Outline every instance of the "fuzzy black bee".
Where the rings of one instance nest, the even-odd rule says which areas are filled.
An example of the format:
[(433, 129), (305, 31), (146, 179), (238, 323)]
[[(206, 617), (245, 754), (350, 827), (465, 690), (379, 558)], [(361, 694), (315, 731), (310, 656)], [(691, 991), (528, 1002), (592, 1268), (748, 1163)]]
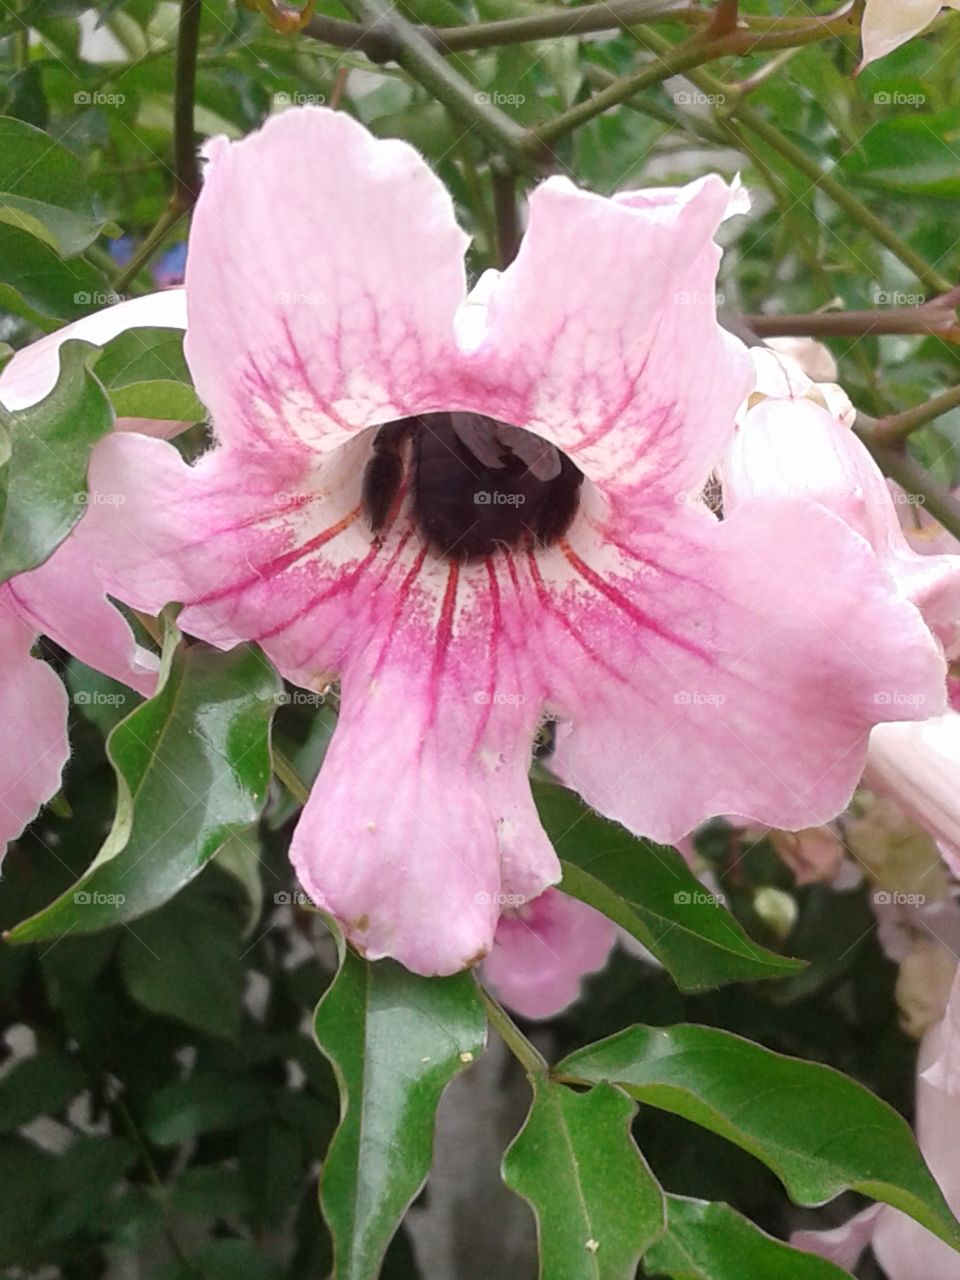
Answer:
[(379, 428), (363, 478), (362, 499), (368, 523), (375, 534), (382, 532), (408, 472), (414, 518), (425, 539), (442, 555), (459, 560), (480, 559), (503, 547), (550, 545), (565, 534), (578, 510), (583, 474), (567, 457), (532, 433), (476, 414), (450, 412), (425, 414), (391, 423)]

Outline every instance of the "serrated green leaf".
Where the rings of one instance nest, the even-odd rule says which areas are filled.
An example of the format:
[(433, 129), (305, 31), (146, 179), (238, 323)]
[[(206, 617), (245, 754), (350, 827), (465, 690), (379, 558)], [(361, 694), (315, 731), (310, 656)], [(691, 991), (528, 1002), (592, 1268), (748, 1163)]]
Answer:
[(665, 1276), (675, 1280), (742, 1280), (746, 1277), (761, 1277), (765, 1280), (851, 1280), (849, 1273), (828, 1260), (798, 1250), (768, 1235), (727, 1205), (667, 1195), (667, 1232), (644, 1255), (644, 1270), (651, 1276)]
[(851, 1189), (903, 1210), (955, 1248), (960, 1248), (960, 1228), (923, 1159), (907, 1122), (894, 1110), (856, 1082), (829, 1067), (781, 1055), (728, 1032), (700, 1026), (682, 1025), (665, 1028), (636, 1026), (570, 1055), (555, 1069), (560, 1077), (585, 1083), (615, 1083), (640, 1101), (681, 1116), (730, 1140), (758, 1158), (778, 1176), (797, 1204), (819, 1206)]
[(191, 377), (183, 353), (183, 333), (177, 329), (144, 327), (126, 330), (104, 345), (97, 367), (97, 374), (107, 390), (118, 417), (162, 419), (192, 423), (202, 421), (207, 415), (193, 389)]
[(420, 978), (391, 961), (365, 962), (338, 940), (341, 960), (339, 972), (317, 1007), (315, 1022), (316, 1042), (334, 1067), (341, 1093), (341, 1121), (327, 1154), (320, 1185), (321, 1206), (333, 1236), (338, 1280), (375, 1280), (388, 1245), (406, 1210), (423, 1185), (430, 1169), (436, 1109), (446, 1085), (486, 1047), (486, 1016), (473, 976), (467, 972), (444, 978)]
[(82, 517), (87, 493), (87, 471), (91, 449), (113, 427), (113, 416), (102, 386), (89, 370), (98, 350), (85, 342), (67, 341), (60, 349), (60, 372), (56, 386), (44, 400), (13, 415), (0, 407), (0, 424), (11, 445), (10, 459), (0, 468), (0, 582), (35, 567), (47, 559)]
[(9, 116), (0, 118), (0, 220), (42, 240), (62, 257), (70, 258), (86, 249), (107, 225), (108, 220), (98, 215), (93, 194), (79, 158), (42, 130)]
[(584, 805), (572, 792), (553, 784), (535, 784), (535, 794), (541, 819), (564, 865), (563, 891), (592, 905), (638, 939), (660, 960), (682, 990), (696, 992), (731, 982), (783, 976), (797, 972), (804, 964), (767, 950), (749, 938), (738, 923), (704, 888), (675, 850), (632, 837), (623, 827), (604, 819)]
[(135, 919), (165, 903), (184, 887), (229, 840), (256, 821), (265, 803), (270, 775), (269, 728), (281, 682), (257, 649), (244, 645), (224, 654), (202, 645), (181, 646), (174, 626), (166, 637), (158, 692), (113, 729), (107, 743), (107, 752), (118, 778), (118, 801), (113, 827), (99, 853), (80, 880), (45, 909), (14, 927), (6, 937), (14, 943), (30, 942), (70, 932), (85, 933)]
[(583, 1094), (544, 1078), (534, 1081), (534, 1100), (526, 1122), (503, 1159), (504, 1183), (529, 1202), (537, 1217), (541, 1280), (633, 1280), (641, 1255), (664, 1230), (666, 1220), (663, 1193), (636, 1146), (630, 1132), (636, 1107), (620, 1089), (602, 1084)]

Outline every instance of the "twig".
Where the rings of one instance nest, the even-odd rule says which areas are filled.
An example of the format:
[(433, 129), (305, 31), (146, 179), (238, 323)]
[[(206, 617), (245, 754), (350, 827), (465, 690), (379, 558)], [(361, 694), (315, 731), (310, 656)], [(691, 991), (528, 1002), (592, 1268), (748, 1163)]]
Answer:
[(521, 232), (517, 200), (517, 178), (514, 172), (494, 164), (491, 172), (496, 228), (496, 246), (499, 269), (504, 269), (512, 262), (519, 248)]
[(781, 336), (807, 336), (817, 338), (925, 334), (938, 336), (949, 342), (960, 342), (960, 329), (956, 309), (960, 302), (960, 287), (921, 305), (910, 307), (885, 307), (873, 310), (820, 312), (804, 314), (768, 315), (744, 315), (743, 321), (760, 337)]
[(114, 283), (114, 290), (121, 293), (135, 279), (174, 226), (191, 211), (199, 193), (200, 183), (194, 120), (196, 74), (202, 0), (181, 0), (176, 57), (174, 97), (174, 190), (167, 205), (153, 228)]
[(960, 387), (955, 387), (910, 410), (881, 419), (875, 426), (876, 441), (884, 445), (895, 445), (903, 441), (915, 431), (960, 406)]
[(887, 444), (878, 438), (879, 423), (865, 415), (858, 415), (853, 429), (869, 451), (885, 475), (900, 485), (907, 493), (922, 499), (924, 510), (954, 536), (960, 539), (960, 504), (947, 489), (932, 478), (921, 464), (908, 454), (901, 444)]
[[(938, 294), (949, 293), (953, 283), (931, 267), (904, 241), (847, 189), (843, 183), (821, 168), (818, 162), (746, 103), (739, 103), (723, 117), (733, 136), (748, 150), (754, 150), (749, 139), (743, 136), (744, 129), (757, 136), (785, 159), (873, 236), (875, 240), (889, 249), (927, 288)], [(687, 76), (701, 91), (721, 101), (733, 95), (735, 88), (701, 68), (688, 68)], [(638, 41), (660, 57), (668, 58), (678, 47), (644, 27), (634, 32)]]
[(540, 167), (529, 131), (517, 124), (450, 66), (428, 40), (395, 9), (389, 9), (383, 0), (346, 0), (347, 7), (369, 29), (386, 35), (392, 42), (392, 58), (449, 110), (461, 123), (483, 135), (493, 150), (525, 172)]
[(531, 1075), (547, 1074), (550, 1066), (537, 1049), (522, 1033), (502, 1007), (489, 993), (478, 980), (477, 985), (490, 1022), (512, 1053)]
[[(848, 4), (833, 14), (807, 20), (802, 24), (785, 19), (762, 32), (722, 24), (721, 34), (711, 35), (710, 28), (676, 45), (645, 30), (636, 31), (637, 38), (658, 57), (657, 63), (618, 80), (586, 101), (577, 104), (535, 131), (541, 141), (551, 144), (596, 116), (649, 88), (675, 75), (686, 73), (695, 81), (692, 72), (706, 63), (729, 56), (739, 57), (769, 50), (798, 47), (841, 35), (852, 34), (855, 29)], [(722, 85), (719, 91), (727, 99), (733, 98), (734, 91), (730, 85)]]
[[(710, 16), (708, 11), (685, 0), (615, 0), (608, 4), (593, 4), (563, 9), (558, 8), (520, 17), (453, 27), (418, 26), (414, 28), (424, 41), (441, 53), (461, 52), (565, 36), (606, 32), (641, 22), (667, 18), (693, 25), (705, 24)], [(368, 26), (316, 14), (304, 27), (302, 33), (338, 48), (360, 50), (377, 63), (396, 60), (400, 50), (390, 31), (380, 26)]]

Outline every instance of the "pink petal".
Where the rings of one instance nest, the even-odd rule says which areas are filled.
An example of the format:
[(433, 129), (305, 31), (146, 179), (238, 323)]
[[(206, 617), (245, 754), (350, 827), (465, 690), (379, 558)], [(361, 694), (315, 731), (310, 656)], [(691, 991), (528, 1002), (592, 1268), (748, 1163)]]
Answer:
[(42, 566), (11, 579), (6, 586), (23, 619), (33, 627), (35, 633), (45, 635), (90, 666), (150, 697), (155, 687), (158, 664), (155, 656), (137, 645), (131, 628), (116, 607), (108, 600), (103, 586), (99, 585), (85, 534), (85, 518)]
[(861, 68), (885, 56), (921, 32), (935, 20), (943, 5), (960, 9), (960, 0), (867, 0), (862, 23), (863, 58)]
[(960, 872), (960, 713), (950, 710), (944, 714), (918, 723), (909, 722), (879, 725), (871, 734), (865, 781), (870, 788), (892, 798), (936, 840), (950, 868), (956, 876)]
[[(957, 1096), (952, 1087), (960, 1070), (957, 1051), (960, 1044), (952, 1028), (948, 1036), (944, 1025), (937, 1025), (928, 1032), (922, 1043), (918, 1065), (916, 1132), (920, 1148), (950, 1207), (956, 1214), (960, 1209), (960, 1162), (956, 1156), (960, 1146), (960, 1109)], [(958, 1254), (903, 1213), (888, 1208), (878, 1220), (873, 1242), (875, 1255), (891, 1280), (956, 1280)], [(935, 1064), (934, 1077), (946, 1083), (946, 1089), (932, 1082), (929, 1076)], [(956, 1009), (947, 1014), (951, 1024), (955, 1019)]]
[(803, 1230), (792, 1233), (790, 1242), (795, 1248), (820, 1256), (846, 1269), (854, 1268), (865, 1250), (870, 1245), (881, 1216), (893, 1212), (885, 1204), (873, 1204), (837, 1228), (823, 1231)]
[(914, 607), (896, 596), (866, 543), (820, 507), (785, 501), (744, 505), (720, 525), (697, 508), (647, 509), (637, 528), (591, 548), (585, 544), (541, 562), (542, 625), (552, 666), (544, 673), (560, 723), (553, 767), (595, 807), (637, 832), (671, 844), (710, 816), (733, 812), (770, 826), (794, 830), (828, 821), (846, 805), (862, 770), (870, 727), (883, 719), (933, 715), (944, 705), (944, 663), (937, 646)]
[(372, 959), (389, 954), (417, 973), (448, 974), (478, 961), (490, 950), (503, 902), (527, 902), (560, 878), (559, 864), (536, 814), (528, 782), (531, 742), (540, 707), (518, 645), (520, 621), (500, 584), (492, 589), (487, 565), (467, 568), (416, 563), (391, 591), (393, 620), (366, 643), (358, 636), (355, 651), (343, 661), (341, 715), (334, 738), (294, 836), (290, 855), (302, 884), (314, 900), (341, 920), (351, 940)]
[(215, 449), (190, 467), (167, 442), (130, 435), (116, 435), (99, 442), (91, 460), (90, 483), (95, 496), (82, 526), (110, 592), (151, 615), (173, 600), (186, 605), (179, 622), (188, 632), (226, 649), (251, 638), (259, 642), (287, 677), (311, 688), (322, 685), (360, 635), (373, 573), (356, 593), (348, 587), (365, 565), (380, 571), (371, 534), (359, 514), (363, 466), (369, 455), (369, 441), (357, 440), (325, 461), (279, 449), (271, 453)]
[(12, 411), (34, 404), (48, 395), (56, 383), (59, 370), (59, 348), (66, 340), (81, 339), (101, 346), (125, 330), (137, 327), (186, 328), (186, 302), (184, 289), (172, 289), (121, 302), (78, 320), (42, 338), (16, 353), (0, 374), (0, 401)]
[(483, 964), (483, 977), (502, 1001), (517, 1013), (528, 1018), (549, 1018), (560, 1012), (579, 997), (582, 977), (604, 967), (616, 938), (616, 927), (596, 910), (557, 890), (548, 890), (534, 900), (507, 912), (500, 918), (493, 949)]
[(960, 555), (920, 556), (906, 542), (887, 482), (862, 443), (824, 410), (807, 400), (767, 400), (748, 412), (724, 463), (724, 504), (727, 511), (752, 498), (807, 497), (827, 507), (868, 540), (904, 594), (920, 608), (929, 623), (951, 637), (960, 618)]
[(468, 239), (458, 228), (448, 193), (420, 156), (403, 141), (376, 139), (345, 113), (305, 107), (270, 118), (260, 131), (235, 144), (219, 137), (208, 144), (205, 183), (192, 223), (186, 277), (189, 317), (186, 351), (198, 392), (221, 440), (267, 450), (282, 442), (329, 450), (357, 429), (445, 405), (437, 402), (437, 384), (452, 356), (454, 316), (465, 295), (464, 253)]
[[(720, 252), (712, 238), (732, 199), (729, 187), (713, 175), (676, 191), (637, 192), (611, 201), (575, 188), (566, 178), (550, 178), (530, 198), (529, 225), (516, 261), (496, 280), (483, 285), (488, 301), (486, 333), (470, 357), (462, 405), (532, 430), (565, 450), (585, 473), (609, 491), (631, 486), (671, 494), (698, 493), (732, 434), (736, 409), (753, 385), (752, 365), (745, 347), (717, 325), (715, 284)], [(471, 319), (470, 343), (478, 343), (477, 324)]]
[(36, 635), (23, 620), (6, 587), (0, 588), (0, 667), (4, 675), (0, 683), (0, 723), (3, 727), (4, 748), (0, 753), (0, 857), (9, 841), (15, 839), (59, 788), (62, 770), (69, 756), (67, 740), (67, 695), (58, 677), (48, 663), (32, 657), (30, 651)]

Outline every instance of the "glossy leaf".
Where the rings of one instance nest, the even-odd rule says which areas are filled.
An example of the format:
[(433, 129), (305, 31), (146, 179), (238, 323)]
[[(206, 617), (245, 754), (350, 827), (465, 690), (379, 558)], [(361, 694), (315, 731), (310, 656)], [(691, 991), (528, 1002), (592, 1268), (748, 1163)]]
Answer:
[(640, 1257), (665, 1228), (664, 1194), (639, 1152), (629, 1130), (637, 1108), (621, 1090), (602, 1083), (584, 1094), (543, 1078), (534, 1082), (534, 1101), (526, 1123), (504, 1157), (503, 1173), (506, 1184), (530, 1203), (537, 1218), (541, 1280), (633, 1280)]
[(0, 221), (0, 305), (28, 318), (47, 328), (56, 327), (56, 321), (73, 320), (117, 300), (103, 276), (81, 257), (66, 262), (48, 245), (28, 232)]
[(97, 367), (97, 374), (108, 391), (116, 413), (120, 417), (159, 419), (196, 423), (204, 419), (205, 411), (196, 396), (183, 353), (183, 333), (175, 328), (145, 328), (128, 329), (104, 345)]
[(42, 130), (12, 117), (0, 117), (0, 221), (29, 233), (45, 242), (62, 257), (72, 257), (86, 249), (108, 223), (98, 212), (79, 157)]
[(798, 1250), (768, 1235), (727, 1205), (667, 1195), (668, 1230), (643, 1257), (647, 1275), (669, 1277), (673, 1280), (742, 1280), (746, 1277), (761, 1277), (765, 1280), (851, 1280), (849, 1273), (829, 1261)]
[(960, 1249), (960, 1229), (920, 1154), (908, 1124), (896, 1111), (851, 1079), (828, 1067), (781, 1055), (730, 1033), (702, 1026), (680, 1025), (666, 1028), (635, 1026), (569, 1056), (556, 1069), (565, 1078), (591, 1084), (603, 1081), (617, 1084), (638, 1100), (684, 1117), (726, 1138), (757, 1157), (779, 1177), (793, 1199), (802, 1205), (818, 1206), (851, 1189), (903, 1210), (954, 1247)]
[(341, 1121), (329, 1149), (320, 1184), (321, 1205), (333, 1236), (338, 1280), (375, 1280), (388, 1245), (406, 1210), (423, 1185), (431, 1165), (435, 1113), (445, 1086), (485, 1049), (486, 1017), (473, 976), (466, 972), (447, 978), (420, 978), (391, 961), (365, 962), (341, 942), (339, 972), (317, 1008), (315, 1023), (316, 1042), (334, 1066), (341, 1094)]
[(163, 904), (183, 888), (234, 835), (247, 829), (257, 818), (265, 802), (270, 774), (269, 727), (280, 680), (256, 648), (243, 645), (225, 654), (200, 645), (178, 646), (176, 629), (171, 627), (166, 638), (159, 691), (112, 730), (106, 748), (117, 775), (118, 799), (113, 828), (88, 871), (50, 906), (12, 929), (7, 937), (14, 942), (30, 942), (70, 932), (84, 933), (134, 919)]
[(617, 824), (605, 820), (582, 803), (572, 792), (554, 785), (539, 784), (535, 789), (540, 817), (564, 865), (563, 891), (594, 906), (648, 947), (684, 991), (699, 991), (730, 982), (784, 976), (802, 968), (802, 963), (775, 954), (752, 941), (737, 922), (698, 881), (676, 850), (637, 839)]
[(10, 442), (10, 457), (0, 469), (0, 582), (43, 563), (82, 517), (87, 495), (87, 470), (92, 447), (113, 427), (113, 416), (102, 386), (89, 370), (98, 350), (83, 342), (69, 341), (60, 348), (60, 374), (56, 386), (44, 400), (13, 415), (0, 408), (0, 425)]

